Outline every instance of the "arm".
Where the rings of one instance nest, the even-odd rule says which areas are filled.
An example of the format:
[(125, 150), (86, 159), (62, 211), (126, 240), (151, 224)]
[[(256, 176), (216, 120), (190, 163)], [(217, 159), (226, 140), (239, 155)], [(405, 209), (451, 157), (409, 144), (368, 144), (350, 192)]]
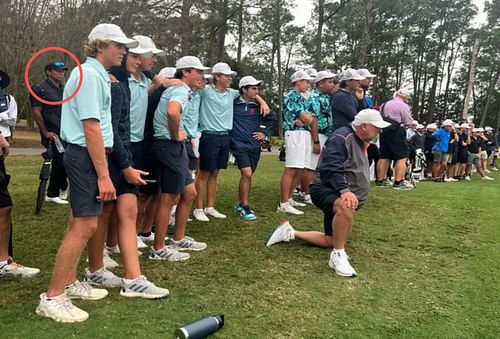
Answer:
[(311, 125), (311, 138), (313, 142), (313, 146), (312, 150), (314, 154), (319, 154), (320, 152), (319, 134), (318, 130), (317, 117), (314, 117), (312, 122)]
[(96, 119), (87, 119), (82, 121), (86, 141), (87, 149), (97, 174), (98, 178), (98, 183), (99, 195), (96, 197), (98, 201), (116, 200), (116, 192), (109, 175), (105, 152), (104, 144), (99, 121)]
[(111, 99), (112, 97), (111, 106), (112, 124), (113, 132), (113, 151), (110, 156), (115, 160), (121, 170), (127, 169), (131, 165), (129, 159), (128, 152), (126, 151), (119, 134), (119, 125), (121, 118), (123, 106), (122, 90), (119, 84), (111, 84)]
[(267, 103), (261, 96), (257, 95), (255, 99), (256, 102), (260, 105), (261, 109), (261, 114), (264, 116), (268, 115), (270, 113), (270, 109)]
[(3, 159), (5, 159), (9, 153), (10, 144), (9, 143), (5, 138), (4, 136), (0, 134), (0, 157)]
[(49, 132), (46, 127), (43, 118), (41, 111), (41, 107), (39, 106), (32, 106), (31, 110), (32, 116), (36, 123), (40, 131), (45, 137), (49, 139), (53, 139), (54, 138), (56, 134), (53, 132)]
[(266, 136), (270, 134), (274, 128), (276, 124), (277, 119), (275, 114), (273, 113), (275, 112), (270, 112), (270, 113), (266, 115), (264, 119), (265, 119), (266, 123), (266, 128), (264, 129), (264, 133)]
[(170, 101), (167, 106), (167, 114), (168, 126), (171, 137), (171, 139), (179, 142), (183, 141), (186, 137), (184, 133), (180, 128), (181, 104), (177, 101)]
[(3, 125), (11, 127), (15, 127), (17, 122), (17, 118), (18, 112), (17, 104), (13, 96), (9, 95), (9, 107), (7, 111), (7, 112), (0, 114), (0, 121)]

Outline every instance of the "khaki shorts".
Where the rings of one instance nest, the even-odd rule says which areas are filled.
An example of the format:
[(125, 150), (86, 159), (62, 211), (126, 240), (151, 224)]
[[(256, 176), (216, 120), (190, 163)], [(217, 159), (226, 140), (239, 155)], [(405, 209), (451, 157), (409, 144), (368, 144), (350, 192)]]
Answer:
[(485, 160), (488, 159), (487, 151), (481, 151), (480, 154), (480, 158), (481, 160)]

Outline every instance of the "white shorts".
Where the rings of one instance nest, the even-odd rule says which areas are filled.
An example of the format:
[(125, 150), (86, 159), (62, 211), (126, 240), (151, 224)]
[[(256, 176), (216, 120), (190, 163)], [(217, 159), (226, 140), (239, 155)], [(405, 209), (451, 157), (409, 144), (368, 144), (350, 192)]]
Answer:
[[(317, 169), (318, 161), (319, 163), (320, 154), (314, 154), (312, 151), (313, 144), (311, 139), (311, 150), (310, 167), (307, 168), (314, 171)], [(323, 148), (325, 143), (328, 138), (329, 137), (323, 134), (319, 134), (319, 136), (320, 146), (321, 152)]]
[(299, 130), (295, 130), (293, 131), (286, 131), (285, 134), (286, 158), (285, 163), (285, 167), (302, 169), (306, 168), (310, 168), (310, 155), (312, 151), (311, 144), (311, 136), (309, 131)]

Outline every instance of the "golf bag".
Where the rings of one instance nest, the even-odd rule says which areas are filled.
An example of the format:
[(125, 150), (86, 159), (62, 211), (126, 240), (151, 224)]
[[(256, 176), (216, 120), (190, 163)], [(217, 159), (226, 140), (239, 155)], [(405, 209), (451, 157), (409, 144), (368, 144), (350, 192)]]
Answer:
[(425, 178), (425, 169), (427, 168), (427, 164), (423, 150), (419, 148), (419, 149), (416, 150), (415, 154), (415, 158), (413, 162), (412, 163), (412, 173), (415, 180), (421, 180)]

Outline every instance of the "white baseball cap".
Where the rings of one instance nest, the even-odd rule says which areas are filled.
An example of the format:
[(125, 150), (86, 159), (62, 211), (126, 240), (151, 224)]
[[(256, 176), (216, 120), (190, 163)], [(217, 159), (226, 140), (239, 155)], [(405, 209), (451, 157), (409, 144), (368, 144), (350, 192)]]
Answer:
[(310, 77), (316, 78), (318, 74), (317, 70), (313, 68), (309, 68), (311, 69), (307, 69), (306, 72)]
[(367, 79), (363, 76), (359, 75), (357, 71), (354, 69), (350, 68), (345, 71), (344, 72), (341, 79), (342, 81), (355, 80), (362, 80)]
[(475, 133), (479, 132), (479, 128), (474, 128), (473, 127), (472, 132)]
[(315, 79), (314, 78), (308, 75), (305, 71), (301, 70), (298, 70), (292, 74), (291, 78), (290, 78), (292, 83), (294, 83), (301, 80), (306, 80), (310, 81)]
[(469, 124), (465, 123), (463, 123), (460, 125), (460, 129), (461, 128), (469, 129), (470, 128)]
[(454, 122), (450, 119), (447, 119), (443, 121), (442, 125), (443, 127), (445, 126), (449, 126), (453, 127), (454, 126)]
[(253, 76), (244, 76), (239, 82), (239, 88), (241, 88), (247, 86), (258, 86), (262, 84), (262, 81), (260, 80), (255, 79)]
[(424, 129), (424, 125), (420, 124), (417, 124), (416, 128), (419, 129)]
[(493, 128), (489, 126), (487, 126), (483, 129), (486, 131), (493, 131)]
[[(165, 56), (166, 52), (157, 48), (153, 40), (149, 37), (142, 35), (134, 35), (133, 39), (139, 42), (139, 46), (136, 48), (139, 49), (148, 51), (145, 53), (151, 53), (155, 55), (161, 56)], [(136, 49), (131, 49), (130, 52), (138, 54), (146, 54), (144, 53), (138, 53), (134, 51)]]
[(206, 67), (202, 65), (201, 61), (197, 57), (193, 56), (184, 56), (177, 60), (177, 61), (175, 66), (177, 70), (180, 69), (184, 69), (191, 68), (204, 71), (209, 69), (209, 67)]
[(399, 96), (407, 98), (409, 98), (411, 95), (410, 91), (406, 89), (403, 88), (398, 90), (394, 93), (393, 97)]
[(138, 46), (139, 42), (133, 39), (127, 37), (119, 26), (112, 24), (103, 23), (98, 25), (93, 28), (88, 36), (89, 41), (98, 39), (103, 40), (110, 40), (120, 44), (124, 45), (128, 48), (134, 48)]
[(331, 79), (335, 77), (336, 75), (327, 71), (321, 71), (319, 72), (318, 72), (315, 78), (315, 83), (317, 83), (323, 80), (327, 79)]
[(357, 70), (357, 71), (359, 75), (364, 77), (367, 78), (375, 78), (376, 76), (376, 75), (371, 73), (368, 69), (364, 68), (360, 69)]
[(212, 74), (216, 74), (233, 75), (233, 76), (237, 74), (237, 72), (231, 70), (230, 66), (226, 63), (221, 62), (216, 64), (212, 67)]
[(484, 132), (484, 128), (483, 127), (479, 127), (478, 129), (477, 127), (477, 132)]
[(162, 79), (170, 79), (174, 78), (175, 72), (176, 72), (176, 68), (172, 67), (163, 67), (158, 74)]
[(378, 128), (382, 129), (390, 126), (391, 124), (388, 122), (384, 121), (379, 111), (378, 111), (374, 109), (362, 109), (355, 117), (353, 123), (354, 125), (358, 125), (364, 123), (370, 124)]
[(437, 129), (437, 125), (436, 123), (432, 123), (430, 124), (429, 124), (425, 127), (428, 129)]

